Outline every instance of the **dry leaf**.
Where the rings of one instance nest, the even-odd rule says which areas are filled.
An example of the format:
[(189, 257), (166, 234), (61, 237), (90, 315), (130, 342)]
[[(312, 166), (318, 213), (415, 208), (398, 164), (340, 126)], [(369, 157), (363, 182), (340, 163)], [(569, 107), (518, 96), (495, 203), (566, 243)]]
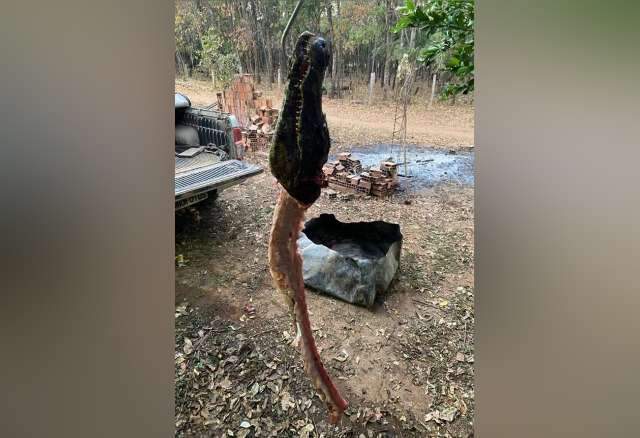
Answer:
[(425, 415), (424, 421), (427, 422), (432, 421), (432, 420), (437, 422), (438, 421), (440, 420), (440, 412), (437, 410), (430, 412), (429, 413)]
[(186, 355), (188, 355), (192, 353), (193, 351), (193, 346), (192, 341), (188, 338), (185, 337), (184, 339), (184, 343), (183, 350)]
[(308, 438), (310, 433), (311, 432), (315, 429), (314, 428), (313, 424), (309, 423), (300, 429), (299, 434), (299, 438)]
[(220, 382), (220, 385), (223, 389), (228, 390), (234, 385), (232, 383), (227, 376), (226, 375), (222, 382)]
[(441, 419), (448, 422), (452, 422), (456, 416), (459, 410), (455, 407), (451, 406), (452, 407), (448, 407), (441, 411), (440, 415), (440, 419)]
[(349, 354), (344, 350), (342, 350), (340, 355), (335, 357), (334, 359), (340, 362), (344, 362), (349, 358)]
[(282, 410), (286, 412), (291, 407), (295, 406), (295, 404), (291, 399), (290, 395), (287, 391), (283, 391), (281, 394), (281, 400), (280, 398), (281, 406)]

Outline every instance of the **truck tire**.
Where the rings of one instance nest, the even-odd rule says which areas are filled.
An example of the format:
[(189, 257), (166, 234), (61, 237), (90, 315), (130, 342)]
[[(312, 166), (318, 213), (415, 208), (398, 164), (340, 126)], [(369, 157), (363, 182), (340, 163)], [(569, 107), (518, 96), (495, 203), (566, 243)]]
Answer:
[(219, 193), (217, 189), (208, 192), (208, 196), (205, 200), (200, 203), (203, 206), (209, 206), (213, 204), (216, 200), (218, 197)]

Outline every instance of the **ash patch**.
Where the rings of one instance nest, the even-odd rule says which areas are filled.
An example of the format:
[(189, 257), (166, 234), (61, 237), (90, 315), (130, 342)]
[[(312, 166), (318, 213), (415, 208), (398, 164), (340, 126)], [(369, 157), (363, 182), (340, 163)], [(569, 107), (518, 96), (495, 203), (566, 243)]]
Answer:
[[(424, 146), (412, 146), (407, 147), (407, 177), (400, 177), (401, 188), (410, 191), (433, 187), (442, 183), (451, 183), (467, 187), (474, 187), (474, 175), (475, 153), (464, 151), (451, 151)], [(404, 156), (399, 145), (378, 144), (350, 148), (354, 158), (360, 160), (364, 168), (375, 166), (391, 157), (396, 163), (404, 163)], [(403, 164), (397, 166), (400, 174), (405, 175), (405, 168)], [(337, 159), (334, 155), (330, 159)]]

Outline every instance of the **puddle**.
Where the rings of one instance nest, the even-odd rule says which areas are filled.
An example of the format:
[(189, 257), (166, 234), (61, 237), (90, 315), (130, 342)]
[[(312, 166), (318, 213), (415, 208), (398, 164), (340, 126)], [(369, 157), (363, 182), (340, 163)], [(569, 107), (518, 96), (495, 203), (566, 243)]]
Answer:
[[(406, 190), (413, 190), (428, 187), (432, 187), (440, 183), (451, 183), (474, 187), (474, 153), (465, 151), (451, 154), (446, 150), (436, 149), (429, 147), (407, 146), (407, 177), (400, 177), (401, 187)], [(360, 160), (364, 169), (376, 165), (392, 156), (394, 162), (403, 163), (403, 154), (398, 145), (381, 144), (369, 145), (371, 146), (355, 147), (350, 149), (353, 158)], [(402, 163), (398, 168), (401, 175), (405, 175), (405, 167)], [(335, 154), (328, 157), (331, 161), (337, 159)]]

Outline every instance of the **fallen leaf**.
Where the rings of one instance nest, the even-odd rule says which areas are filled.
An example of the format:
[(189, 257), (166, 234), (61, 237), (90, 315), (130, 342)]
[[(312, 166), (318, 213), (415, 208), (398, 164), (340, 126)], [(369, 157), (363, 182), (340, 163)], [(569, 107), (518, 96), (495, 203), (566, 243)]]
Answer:
[(188, 261), (189, 260), (186, 260), (182, 254), (178, 254), (180, 255), (176, 256), (176, 262), (179, 268), (180, 267), (184, 267)]
[(273, 382), (269, 382), (268, 381), (267, 386), (274, 394), (278, 394), (279, 390), (278, 386), (274, 383)]
[(186, 315), (188, 314), (186, 310), (186, 309), (188, 305), (187, 303), (184, 303), (176, 307), (175, 316), (176, 319), (180, 317), (181, 316)]
[(292, 400), (289, 393), (287, 391), (283, 391), (281, 394), (281, 401), (280, 399), (282, 410), (286, 412), (290, 407), (294, 407), (296, 405), (295, 404)]
[(249, 303), (247, 303), (244, 307), (243, 309), (245, 313), (246, 314), (251, 318), (253, 318), (254, 317), (256, 313), (256, 309), (255, 306)]
[(309, 423), (300, 429), (299, 434), (299, 438), (308, 438), (311, 431), (312, 432), (314, 429), (314, 425)]
[(344, 362), (349, 358), (349, 354), (344, 350), (342, 350), (340, 355), (335, 357), (334, 359), (340, 362)]
[(234, 385), (232, 383), (227, 376), (226, 375), (222, 382), (220, 382), (220, 385), (223, 389), (228, 390)]
[(458, 413), (458, 409), (456, 407), (452, 406), (444, 409), (440, 414), (440, 418), (445, 421), (450, 422), (452, 422), (457, 414)]
[(192, 353), (193, 351), (193, 346), (192, 341), (188, 338), (185, 337), (184, 339), (184, 343), (183, 350), (186, 355), (188, 355)]

